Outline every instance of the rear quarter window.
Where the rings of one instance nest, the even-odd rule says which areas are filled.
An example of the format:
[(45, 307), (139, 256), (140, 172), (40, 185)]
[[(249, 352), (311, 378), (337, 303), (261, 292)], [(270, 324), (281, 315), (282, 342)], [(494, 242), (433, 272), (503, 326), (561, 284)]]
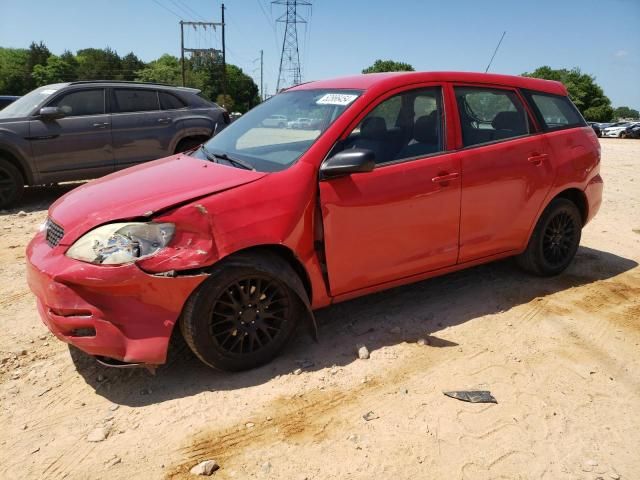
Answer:
[(171, 110), (184, 108), (187, 106), (186, 103), (176, 96), (170, 93), (159, 91), (158, 93), (160, 104), (162, 110)]
[(524, 92), (536, 115), (544, 131), (550, 131), (559, 129), (586, 126), (587, 124), (578, 110), (568, 97), (549, 94), (531, 91)]

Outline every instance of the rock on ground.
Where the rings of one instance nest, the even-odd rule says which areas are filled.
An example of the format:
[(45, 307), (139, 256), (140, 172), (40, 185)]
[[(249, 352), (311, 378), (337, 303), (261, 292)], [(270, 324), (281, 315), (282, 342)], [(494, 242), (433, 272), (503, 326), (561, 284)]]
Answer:
[(206, 460), (198, 464), (191, 468), (190, 473), (194, 475), (209, 476), (213, 474), (219, 467), (215, 460)]

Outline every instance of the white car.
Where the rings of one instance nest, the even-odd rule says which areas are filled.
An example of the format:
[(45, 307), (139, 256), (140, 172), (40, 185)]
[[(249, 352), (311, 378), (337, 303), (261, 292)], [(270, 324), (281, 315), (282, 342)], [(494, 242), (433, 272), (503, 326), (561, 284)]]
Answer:
[(629, 126), (632, 126), (636, 123), (632, 122), (619, 122), (605, 128), (601, 131), (603, 137), (615, 137), (619, 138), (622, 134)]
[(262, 120), (262, 126), (267, 127), (284, 128), (287, 126), (288, 120), (286, 116), (282, 115), (272, 115)]
[(302, 117), (292, 121), (288, 121), (287, 128), (294, 129), (306, 129), (310, 128), (311, 124), (311, 119)]

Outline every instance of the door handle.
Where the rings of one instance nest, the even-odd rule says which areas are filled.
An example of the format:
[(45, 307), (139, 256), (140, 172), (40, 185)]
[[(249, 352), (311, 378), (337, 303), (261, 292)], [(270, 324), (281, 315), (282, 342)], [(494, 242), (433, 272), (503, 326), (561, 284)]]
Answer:
[(432, 182), (435, 183), (444, 183), (453, 180), (457, 179), (459, 177), (459, 173), (455, 172), (453, 173), (445, 173), (438, 176), (432, 178)]
[(171, 120), (171, 118), (161, 118), (156, 121), (159, 123), (169, 123)]
[(94, 123), (93, 126), (94, 128), (98, 128), (101, 129), (105, 128), (110, 125), (109, 124), (108, 122), (103, 122), (105, 123)]
[(548, 154), (533, 154), (532, 156), (528, 157), (527, 161), (537, 166), (542, 164), (542, 161), (546, 159), (548, 156)]

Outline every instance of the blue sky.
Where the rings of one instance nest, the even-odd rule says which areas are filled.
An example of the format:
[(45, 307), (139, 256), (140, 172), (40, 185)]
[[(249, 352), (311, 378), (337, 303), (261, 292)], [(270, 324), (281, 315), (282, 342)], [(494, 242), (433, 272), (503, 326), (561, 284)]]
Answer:
[[(327, 78), (357, 73), (378, 58), (390, 58), (410, 63), (418, 70), (449, 70), (484, 71), (503, 30), (508, 32), (491, 68), (492, 72), (518, 74), (546, 64), (556, 68), (577, 66), (596, 77), (615, 106), (624, 105), (640, 110), (640, 0), (501, 0), (459, 0), (446, 2), (437, 0), (313, 0), (312, 12), (305, 11), (310, 23), (299, 30), (304, 80)], [(2, 0), (0, 20), (0, 47), (27, 47), (32, 40), (45, 42), (54, 53), (88, 47), (110, 47), (123, 54), (133, 51), (146, 62), (166, 53), (179, 55), (179, 19), (220, 21), (220, 0), (111, 0), (100, 2), (89, 0)], [(227, 0), (227, 60), (259, 79), (259, 50), (264, 49), (265, 81), (269, 93), (275, 89), (283, 28), (274, 22), (284, 9), (265, 0)], [(220, 32), (200, 36), (189, 30), (186, 46), (206, 47), (213, 43), (219, 48)]]

